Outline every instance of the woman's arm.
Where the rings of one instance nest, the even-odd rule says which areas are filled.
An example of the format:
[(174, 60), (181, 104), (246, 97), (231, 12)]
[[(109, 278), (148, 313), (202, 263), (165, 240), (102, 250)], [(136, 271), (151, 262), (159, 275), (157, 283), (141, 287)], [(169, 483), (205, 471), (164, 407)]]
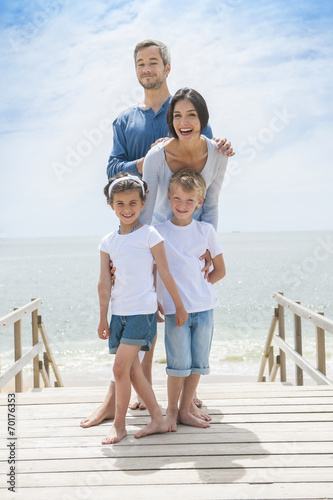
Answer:
[(100, 275), (98, 283), (98, 290), (100, 313), (100, 321), (98, 327), (98, 334), (101, 339), (105, 339), (109, 337), (109, 330), (107, 317), (111, 294), (111, 290), (112, 282), (110, 271), (110, 255), (100, 250)]
[(176, 319), (176, 326), (181, 326), (187, 321), (188, 315), (184, 307), (182, 300), (175, 282), (170, 272), (165, 251), (164, 244), (162, 241), (150, 249), (155, 260), (158, 272), (161, 279), (163, 283), (170, 295), (173, 301), (176, 308), (175, 321)]
[[(218, 164), (216, 174), (214, 178), (209, 186), (207, 190), (205, 199), (202, 208), (201, 220), (205, 222), (210, 222), (214, 227), (217, 231), (218, 217), (218, 203), (219, 197), (223, 182), (226, 170), (228, 159), (227, 157), (216, 152), (216, 155), (218, 155)], [(211, 167), (213, 168), (213, 164)]]
[(158, 170), (159, 154), (159, 150), (155, 147), (149, 151), (145, 158), (143, 166), (143, 174), (142, 178), (147, 182), (149, 188), (149, 192), (147, 196), (145, 205), (141, 214), (139, 218), (142, 224), (151, 224), (152, 219), (157, 195), (159, 179)]

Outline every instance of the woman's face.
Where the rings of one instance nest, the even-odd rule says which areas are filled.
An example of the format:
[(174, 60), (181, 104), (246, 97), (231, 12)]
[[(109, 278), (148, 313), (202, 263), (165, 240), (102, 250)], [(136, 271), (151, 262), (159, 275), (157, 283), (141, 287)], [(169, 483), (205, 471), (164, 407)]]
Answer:
[(198, 114), (192, 102), (186, 99), (182, 99), (184, 100), (180, 100), (175, 104), (173, 112), (173, 125), (177, 135), (179, 139), (186, 141), (196, 138), (200, 137), (201, 131), (201, 124), (199, 119)]

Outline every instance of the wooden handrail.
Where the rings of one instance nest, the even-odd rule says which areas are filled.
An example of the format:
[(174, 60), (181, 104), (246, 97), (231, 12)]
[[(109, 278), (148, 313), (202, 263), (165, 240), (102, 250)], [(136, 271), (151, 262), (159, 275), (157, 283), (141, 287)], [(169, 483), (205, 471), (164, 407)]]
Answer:
[[(33, 388), (39, 388), (40, 378), (42, 375), (45, 387), (50, 387), (50, 382), (48, 368), (49, 364), (51, 365), (56, 381), (55, 385), (59, 387), (63, 385), (59, 371), (52, 354), (50, 346), (41, 316), (38, 316), (38, 308), (42, 303), (42, 298), (34, 299), (23, 307), (14, 309), (12, 313), (8, 314), (0, 319), (0, 331), (14, 324), (14, 339), (15, 363), (0, 378), (0, 390), (11, 380), (15, 377), (15, 392), (22, 392), (22, 370), (29, 362), (33, 361)], [(24, 317), (31, 312), (32, 326), (32, 348), (22, 356), (21, 322)], [(45, 362), (39, 360), (39, 354), (43, 351), (45, 347), (44, 358)], [(41, 341), (39, 341), (39, 332), (41, 336)]]
[(316, 326), (330, 333), (333, 333), (333, 321), (325, 317), (320, 314), (302, 306), (298, 303), (287, 298), (280, 292), (275, 292), (273, 296), (277, 303), (284, 307), (288, 308), (290, 311), (304, 319), (308, 320)]
[(31, 302), (20, 308), (14, 309), (16, 310), (1, 318), (0, 319), (0, 331), (1, 331), (17, 322), (19, 320), (25, 317), (29, 313), (37, 309), (42, 303), (42, 299), (40, 298), (38, 299), (33, 299)]
[(0, 377), (0, 389), (12, 379), (16, 375), (21, 372), (25, 365), (37, 356), (43, 349), (43, 342), (40, 342), (32, 348), (13, 365), (10, 369), (5, 372), (5, 374)]
[[(293, 301), (285, 297), (282, 292), (276, 293), (272, 294), (278, 305), (273, 316), (267, 337), (262, 358), (257, 381), (260, 382), (266, 381), (264, 375), (267, 360), (272, 354), (273, 349), (272, 342), (274, 340), (279, 349), (279, 354), (269, 368), (269, 380), (274, 382), (278, 369), (280, 369), (280, 378), (281, 382), (286, 382), (286, 357), (290, 358), (295, 364), (296, 368), (296, 385), (303, 385), (303, 370), (318, 384), (333, 385), (333, 382), (326, 377), (325, 346), (325, 331), (333, 334), (333, 321), (323, 316), (323, 313), (318, 313), (302, 306), (299, 302)], [(301, 319), (304, 319), (312, 323), (316, 328), (316, 348), (317, 368), (313, 367), (302, 355), (302, 334)], [(286, 308), (294, 314), (294, 349), (285, 341), (285, 333), (284, 310)], [(278, 323), (278, 335), (274, 335), (275, 329)]]

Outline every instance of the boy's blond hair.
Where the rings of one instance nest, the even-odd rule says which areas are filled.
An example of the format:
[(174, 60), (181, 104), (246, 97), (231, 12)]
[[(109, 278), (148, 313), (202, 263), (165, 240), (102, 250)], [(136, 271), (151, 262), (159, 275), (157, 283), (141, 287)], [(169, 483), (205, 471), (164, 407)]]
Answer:
[(200, 200), (205, 197), (206, 191), (206, 184), (204, 179), (200, 174), (189, 168), (184, 168), (179, 171), (172, 176), (169, 182), (168, 191), (171, 196), (172, 190), (175, 185), (179, 186), (186, 192), (195, 191), (198, 196)]

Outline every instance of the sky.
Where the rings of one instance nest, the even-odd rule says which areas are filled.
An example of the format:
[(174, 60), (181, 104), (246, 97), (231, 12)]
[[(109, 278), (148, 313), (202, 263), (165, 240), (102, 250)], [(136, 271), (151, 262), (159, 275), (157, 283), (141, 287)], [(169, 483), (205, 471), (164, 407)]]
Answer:
[(167, 80), (171, 94), (186, 85), (198, 90), (207, 100), (214, 136), (229, 138), (237, 155), (230, 159), (219, 202), (219, 232), (332, 230), (333, 82), (333, 5), (331, 0), (279, 0), (273, 1), (217, 0), (176, 2), (172, 0), (112, 1), (100, 0), (3, 0), (0, 4), (0, 75), (0, 135), (0, 237), (39, 237), (104, 235), (117, 227), (117, 220), (105, 201), (103, 190), (106, 180), (106, 165), (112, 146), (112, 122), (122, 110), (141, 101), (144, 93), (136, 78), (132, 52), (137, 42), (147, 38), (162, 40), (171, 51), (171, 72)]

